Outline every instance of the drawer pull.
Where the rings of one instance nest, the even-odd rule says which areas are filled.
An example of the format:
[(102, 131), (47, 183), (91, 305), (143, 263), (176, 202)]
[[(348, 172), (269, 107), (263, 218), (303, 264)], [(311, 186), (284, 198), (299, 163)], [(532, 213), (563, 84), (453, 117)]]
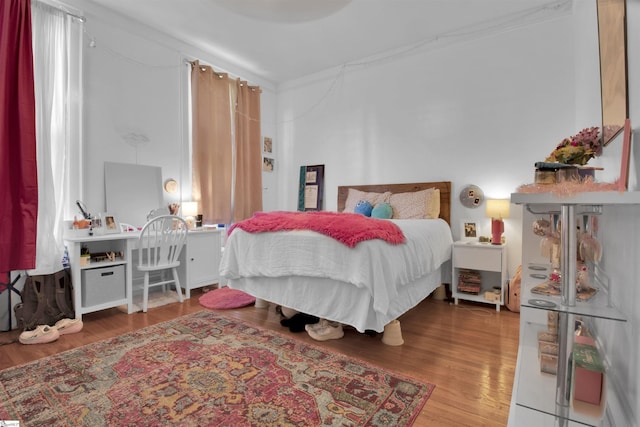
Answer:
[(103, 272), (102, 271), (101, 276), (105, 277), (103, 276), (109, 276), (114, 274), (114, 272), (112, 271), (108, 272)]

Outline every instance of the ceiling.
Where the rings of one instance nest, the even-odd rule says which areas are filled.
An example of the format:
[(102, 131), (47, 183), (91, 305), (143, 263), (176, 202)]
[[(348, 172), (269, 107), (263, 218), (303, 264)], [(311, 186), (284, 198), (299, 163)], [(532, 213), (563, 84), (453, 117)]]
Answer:
[(89, 0), (92, 2), (165, 33), (181, 41), (276, 84), (299, 78), (369, 57), (395, 51), (480, 26), (488, 26), (494, 22), (535, 14), (543, 5), (556, 5), (560, 1), (544, 0)]

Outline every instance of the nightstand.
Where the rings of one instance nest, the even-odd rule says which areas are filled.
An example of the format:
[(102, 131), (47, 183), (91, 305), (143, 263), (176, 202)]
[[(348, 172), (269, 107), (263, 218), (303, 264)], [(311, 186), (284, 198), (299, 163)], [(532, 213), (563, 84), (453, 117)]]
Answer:
[(498, 245), (487, 243), (456, 241), (453, 246), (452, 267), (452, 296), (456, 305), (459, 299), (496, 305), (496, 311), (500, 311), (500, 306), (504, 304), (504, 286), (507, 280), (507, 259), (506, 244)]

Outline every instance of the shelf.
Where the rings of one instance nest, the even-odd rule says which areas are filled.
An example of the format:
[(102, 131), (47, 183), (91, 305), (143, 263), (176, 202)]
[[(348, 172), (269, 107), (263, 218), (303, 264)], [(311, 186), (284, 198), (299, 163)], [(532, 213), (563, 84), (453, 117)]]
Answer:
[[(573, 281), (579, 279), (577, 255), (577, 233), (580, 217), (584, 215), (597, 215), (607, 219), (605, 226), (616, 222), (623, 210), (632, 214), (640, 203), (640, 192), (584, 192), (568, 197), (552, 193), (514, 193), (511, 197), (512, 203), (523, 205), (523, 224), (541, 215), (555, 213), (562, 222), (559, 250), (554, 260), (563, 279), (559, 285), (566, 293), (565, 297), (531, 293), (534, 287), (548, 281), (552, 270), (550, 260), (540, 255), (536, 248), (541, 242), (530, 233), (523, 233), (523, 257), (521, 291), (520, 343), (509, 422), (510, 427), (541, 425), (571, 426), (576, 425), (609, 426), (618, 424), (618, 420), (627, 419), (633, 411), (625, 376), (629, 376), (627, 361), (624, 355), (615, 354), (615, 343), (629, 334), (633, 316), (623, 312), (616, 305), (623, 307), (628, 304), (619, 298), (630, 285), (628, 279), (621, 283), (620, 273), (609, 277), (603, 269), (618, 268), (615, 264), (587, 263), (591, 285), (598, 290), (588, 301), (581, 301), (575, 290)], [(574, 323), (579, 317), (592, 324), (598, 332), (598, 346), (605, 368), (603, 403), (599, 406), (572, 401), (569, 395), (571, 387)], [(547, 314), (551, 312), (559, 313), (558, 335), (559, 339), (558, 354), (559, 369), (557, 376), (540, 372), (537, 332), (547, 330)], [(606, 238), (607, 249), (614, 245)], [(533, 417), (540, 422), (531, 423)], [(572, 301), (572, 306), (566, 305), (567, 301)]]
[[(517, 396), (516, 405), (528, 409), (590, 426), (601, 426), (601, 419), (578, 413), (571, 408), (559, 408), (556, 402), (556, 394), (551, 391), (556, 389), (557, 376), (540, 372), (539, 368), (537, 334), (540, 331), (546, 330), (546, 325), (535, 324), (527, 322), (521, 330), (521, 336), (519, 356), (519, 366), (517, 384)], [(564, 409), (564, 415), (560, 413)]]
[(620, 204), (640, 204), (640, 192), (626, 192), (609, 191), (605, 192), (583, 192), (569, 197), (565, 197), (551, 192), (545, 193), (511, 193), (511, 202), (515, 204), (551, 204), (560, 205), (564, 204), (571, 205), (602, 205), (607, 204), (611, 205)]
[(493, 301), (487, 300), (484, 296), (484, 290), (481, 290), (481, 294), (477, 295), (469, 293), (459, 292), (456, 293), (456, 297), (461, 300), (471, 301), (475, 302), (479, 302), (498, 306), (503, 305), (503, 301)]
[(97, 235), (90, 236), (88, 235), (73, 235), (69, 233), (65, 234), (63, 238), (66, 242), (83, 243), (87, 243), (107, 241), (129, 239), (137, 239), (139, 236), (139, 234), (135, 232), (127, 232), (123, 233), (116, 233)]
[(127, 264), (128, 263), (124, 260), (120, 260), (116, 261), (108, 261), (92, 262), (85, 266), (80, 266), (80, 270), (85, 270), (97, 268), (107, 267)]
[(79, 312), (82, 314), (91, 313), (97, 311), (111, 308), (121, 306), (126, 306), (129, 302), (127, 298), (122, 298), (124, 299), (119, 299), (112, 301), (105, 302), (100, 304), (93, 305), (83, 306), (78, 307)]
[[(541, 310), (547, 310), (577, 315), (625, 322), (628, 318), (621, 311), (610, 305), (608, 295), (604, 289), (599, 289), (597, 293), (588, 301), (576, 301), (576, 305), (571, 307), (561, 305), (561, 296), (548, 296), (532, 293), (531, 289), (547, 280), (541, 276), (537, 278), (530, 276), (539, 274), (547, 276), (551, 270), (550, 266), (536, 263), (527, 265), (527, 268), (523, 268), (522, 279), (521, 306)], [(554, 307), (549, 307), (532, 304), (530, 300), (542, 301), (554, 304)], [(536, 269), (531, 269), (531, 265), (535, 266)]]

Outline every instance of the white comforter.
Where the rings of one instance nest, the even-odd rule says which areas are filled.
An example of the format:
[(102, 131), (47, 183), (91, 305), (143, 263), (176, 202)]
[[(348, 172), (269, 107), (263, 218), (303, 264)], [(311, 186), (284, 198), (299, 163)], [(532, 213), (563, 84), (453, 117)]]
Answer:
[(228, 237), (220, 267), (220, 275), (227, 279), (237, 279), (243, 277), (267, 277), (304, 276), (325, 278), (343, 281), (368, 290), (372, 297), (374, 310), (386, 314), (390, 303), (401, 291), (402, 286), (436, 270), (451, 257), (452, 236), (449, 225), (442, 219), (421, 220), (391, 220), (399, 226), (405, 235), (406, 242), (399, 245), (391, 245), (379, 239), (361, 242), (351, 249), (330, 237), (311, 231), (249, 233), (237, 228)]

